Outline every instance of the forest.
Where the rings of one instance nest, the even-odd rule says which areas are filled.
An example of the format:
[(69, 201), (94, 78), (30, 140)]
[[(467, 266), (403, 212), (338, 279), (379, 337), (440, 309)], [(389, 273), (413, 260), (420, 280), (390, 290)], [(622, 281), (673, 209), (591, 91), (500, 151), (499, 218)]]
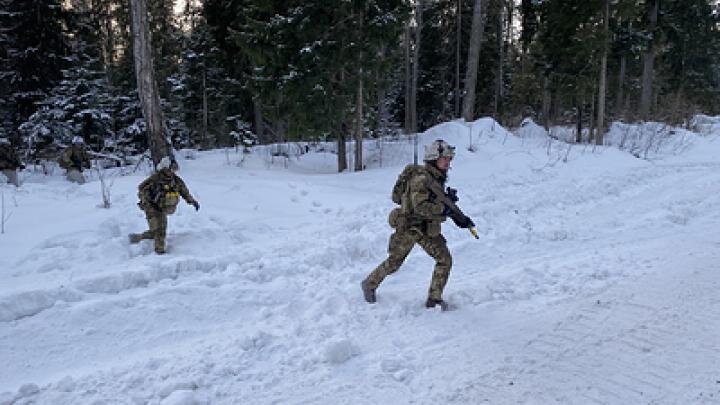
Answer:
[[(292, 142), (332, 142), (338, 157), (338, 170), (362, 170), (362, 158), (354, 157), (355, 168), (348, 168), (346, 143), (372, 139), (413, 135), (441, 122), (487, 116), (513, 129), (529, 118), (549, 129), (557, 125), (575, 128), (575, 142), (601, 144), (610, 122), (656, 121), (685, 126), (696, 113), (719, 114), (720, 96), (720, 36), (718, 6), (715, 0), (289, 0), (0, 0), (0, 137), (7, 137), (28, 161), (52, 158), (78, 134), (95, 153), (123, 159), (148, 153), (149, 131), (138, 83), (138, 60), (150, 61), (159, 105), (158, 130), (172, 149), (201, 149)], [(148, 36), (139, 36), (133, 28), (133, 15), (147, 17)], [(138, 42), (146, 41), (151, 58), (135, 58)]]

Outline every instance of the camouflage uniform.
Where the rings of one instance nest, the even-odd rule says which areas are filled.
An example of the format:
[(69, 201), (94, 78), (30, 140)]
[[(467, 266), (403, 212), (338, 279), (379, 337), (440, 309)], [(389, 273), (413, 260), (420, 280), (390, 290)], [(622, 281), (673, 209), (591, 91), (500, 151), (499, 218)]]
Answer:
[(24, 166), (20, 161), (11, 145), (5, 142), (0, 142), (0, 170), (7, 178), (7, 182), (16, 186), (19, 186), (17, 175), (17, 168), (24, 168)]
[[(148, 230), (140, 234), (130, 234), (130, 243), (137, 243), (144, 239), (154, 239), (155, 252), (160, 254), (165, 253), (165, 243), (167, 224), (167, 215), (174, 213), (177, 203), (177, 195), (181, 196), (188, 204), (195, 206), (197, 211), (199, 204), (191, 195), (183, 180), (168, 168), (160, 170), (141, 183), (138, 188), (139, 206), (145, 213), (149, 226)], [(168, 194), (172, 197), (167, 198)]]
[(91, 156), (86, 149), (84, 144), (74, 143), (64, 151), (58, 160), (59, 165), (63, 168), (67, 170), (66, 174), (66, 178), (71, 181), (83, 184), (85, 180), (81, 170), (91, 168)]
[(446, 174), (431, 163), (426, 163), (423, 170), (419, 170), (413, 177), (408, 180), (408, 200), (404, 201), (401, 209), (396, 209), (390, 218), (391, 226), (395, 227), (395, 232), (391, 235), (388, 250), (389, 254), (388, 258), (369, 274), (363, 283), (363, 289), (369, 288), (374, 291), (386, 276), (397, 271), (413, 248), (415, 244), (419, 244), (436, 262), (428, 295), (429, 299), (441, 301), (443, 290), (447, 282), (452, 263), (452, 258), (448, 248), (446, 240), (441, 233), (441, 225), (447, 218), (444, 212), (444, 204), (434, 201), (427, 185), (430, 182), (436, 182), (442, 190), (446, 181)]

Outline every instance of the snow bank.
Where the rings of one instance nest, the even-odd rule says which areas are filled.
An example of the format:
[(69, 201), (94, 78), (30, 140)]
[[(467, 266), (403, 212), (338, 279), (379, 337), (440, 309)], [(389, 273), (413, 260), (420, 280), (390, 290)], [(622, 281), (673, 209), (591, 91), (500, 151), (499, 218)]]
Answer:
[(376, 306), (363, 302), (358, 283), (386, 257), (391, 188), (401, 167), (413, 160), (412, 139), (364, 143), (367, 171), (334, 173), (336, 154), (317, 145), (296, 156), (273, 156), (270, 147), (247, 154), (221, 150), (187, 154), (179, 172), (202, 207), (198, 213), (183, 203), (169, 220), (167, 255), (155, 256), (150, 240), (129, 246), (126, 234), (145, 229), (145, 218), (135, 205), (137, 185), (147, 174), (131, 173), (115, 177), (112, 208), (99, 209), (99, 186), (95, 177), (83, 186), (67, 184), (58, 172), (48, 177), (26, 172), (22, 188), (3, 188), (13, 214), (0, 243), (0, 335), (4, 367), (0, 367), (0, 404), (67, 403), (225, 404), (236, 403), (576, 403), (694, 403), (698, 395), (720, 395), (713, 380), (720, 356), (716, 341), (717, 244), (714, 230), (720, 222), (720, 193), (710, 192), (720, 180), (719, 148), (710, 136), (647, 125), (641, 128), (615, 123), (607, 140), (612, 146), (573, 145), (550, 137), (530, 121), (513, 134), (487, 118), (471, 123), (456, 121), (435, 126), (418, 137), (419, 148), (439, 138), (458, 146), (448, 184), (459, 189), (459, 205), (474, 219), (482, 238), (478, 241), (448, 221), (442, 229), (455, 260), (445, 296), (456, 308), (448, 313), (423, 308), (434, 262), (419, 248), (411, 252), (402, 268), (381, 285)]

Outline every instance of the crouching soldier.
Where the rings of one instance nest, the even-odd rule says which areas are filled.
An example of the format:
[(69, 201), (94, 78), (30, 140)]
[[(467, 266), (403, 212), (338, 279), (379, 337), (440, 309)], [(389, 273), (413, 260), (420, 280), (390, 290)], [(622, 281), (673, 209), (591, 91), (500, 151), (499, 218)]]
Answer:
[(17, 173), (17, 169), (23, 169), (26, 167), (21, 162), (7, 138), (2, 137), (0, 140), (0, 170), (6, 177), (8, 183), (13, 184), (17, 187), (19, 184)]
[(82, 171), (91, 167), (91, 155), (87, 150), (83, 138), (79, 136), (75, 136), (72, 141), (72, 145), (64, 150), (58, 161), (60, 166), (66, 170), (66, 176), (67, 180), (80, 184), (84, 184), (85, 180)]
[(425, 306), (431, 308), (439, 305), (444, 311), (448, 307), (442, 296), (452, 264), (452, 258), (447, 245), (447, 241), (441, 233), (441, 224), (449, 215), (460, 228), (469, 228), (475, 236), (473, 221), (462, 213), (455, 204), (457, 200), (455, 191), (449, 188), (446, 194), (444, 187), (451, 161), (454, 156), (454, 147), (442, 140), (437, 140), (426, 147), (424, 158), (425, 165), (408, 165), (400, 175), (393, 189), (392, 199), (401, 206), (390, 213), (389, 224), (396, 230), (389, 239), (388, 258), (366, 277), (361, 285), (365, 300), (370, 303), (376, 302), (376, 290), (385, 277), (397, 271), (415, 245), (419, 244), (436, 262)]
[(174, 173), (177, 169), (177, 164), (168, 157), (163, 157), (156, 167), (156, 172), (140, 184), (138, 194), (140, 201), (138, 205), (145, 213), (150, 229), (142, 233), (129, 235), (130, 243), (137, 243), (144, 239), (154, 239), (154, 248), (156, 253), (165, 254), (165, 243), (167, 223), (167, 215), (173, 214), (181, 197), (189, 204), (195, 207), (196, 211), (199, 210), (199, 204), (191, 195), (183, 180)]

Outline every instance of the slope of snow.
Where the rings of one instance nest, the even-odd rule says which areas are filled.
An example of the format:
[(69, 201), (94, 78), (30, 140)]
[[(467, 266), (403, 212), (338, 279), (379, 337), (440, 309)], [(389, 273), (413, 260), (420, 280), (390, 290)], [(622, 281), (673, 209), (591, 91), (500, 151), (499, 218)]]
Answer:
[(121, 403), (143, 404), (470, 403), (717, 403), (720, 399), (720, 289), (718, 225), (720, 221), (720, 146), (716, 137), (685, 133), (681, 148), (660, 149), (649, 161), (614, 148), (564, 144), (534, 133), (513, 135), (488, 118), (469, 125), (457, 121), (433, 127), (420, 137), (421, 146), (441, 137), (459, 147), (448, 184), (459, 189), (460, 205), (478, 224), (479, 242), (448, 221), (443, 228), (455, 261), (445, 295), (458, 309), (444, 313), (423, 307), (434, 262), (416, 247), (400, 270), (381, 285), (376, 306), (363, 302), (358, 283), (386, 257), (391, 188), (402, 166), (413, 158), (410, 142), (366, 143), (367, 172), (333, 174), (335, 154), (320, 150), (289, 159), (270, 158), (270, 153), (205, 152), (182, 162), (180, 174), (202, 206), (199, 212), (184, 204), (169, 218), (168, 255), (156, 256), (149, 241), (129, 246), (126, 234), (145, 229), (145, 218), (136, 206), (136, 186), (147, 174), (139, 172), (113, 178), (111, 209), (100, 209), (100, 185), (96, 178), (82, 186), (66, 183), (61, 177), (24, 173), (22, 188), (2, 187), (10, 217), (0, 243), (0, 404)]

